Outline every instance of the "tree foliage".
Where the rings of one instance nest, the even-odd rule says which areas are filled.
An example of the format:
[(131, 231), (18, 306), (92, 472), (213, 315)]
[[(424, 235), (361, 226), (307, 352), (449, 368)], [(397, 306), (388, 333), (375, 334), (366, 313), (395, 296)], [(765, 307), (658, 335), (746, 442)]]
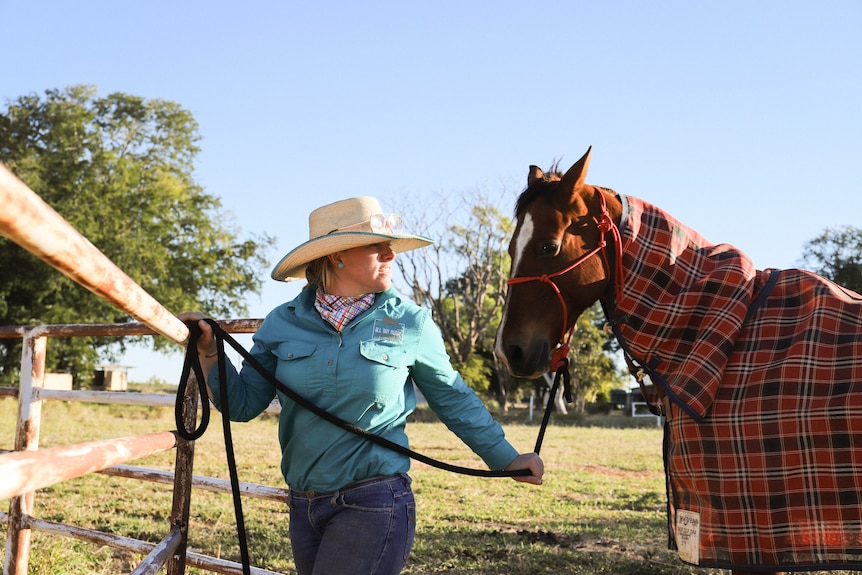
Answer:
[(806, 243), (803, 248), (803, 259), (810, 270), (830, 279), (836, 283), (862, 294), (862, 229), (851, 226), (834, 228), (828, 228), (819, 236)]
[[(199, 310), (215, 316), (236, 317), (245, 313), (247, 294), (261, 292), (260, 272), (266, 264), (264, 250), (274, 243), (267, 235), (240, 237), (217, 197), (208, 194), (194, 179), (194, 164), (200, 139), (196, 119), (176, 103), (118, 93), (99, 98), (94, 86), (75, 86), (62, 90), (47, 90), (43, 96), (27, 95), (10, 102), (0, 116), (0, 159), (7, 167), (134, 280), (169, 309), (176, 311)], [(133, 319), (77, 285), (6, 238), (0, 237), (0, 325), (127, 322)], [(104, 340), (79, 338), (53, 341), (49, 347), (48, 369), (68, 370), (79, 377), (91, 374), (94, 361), (121, 349)], [(9, 382), (18, 370), (20, 341), (0, 340), (3, 351), (0, 378)], [(171, 343), (160, 338), (146, 338), (160, 348)]]
[(418, 303), (427, 305), (431, 308), (447, 342), (454, 364), (465, 364), (474, 352), (493, 352), (494, 334), (505, 296), (505, 284), (508, 273), (508, 262), (505, 253), (506, 238), (512, 224), (507, 218), (501, 216), (496, 208), (486, 205), (475, 205), (469, 208), (470, 218), (464, 225), (454, 223), (446, 228), (446, 235), (438, 245), (447, 258), (461, 262), (461, 273), (442, 281), (442, 288), (435, 295), (428, 286), (412, 281), (413, 295)]
[(601, 306), (597, 303), (587, 310), (578, 318), (577, 325), (570, 347), (569, 357), (573, 394), (579, 398), (578, 410), (582, 410), (584, 401), (610, 400), (610, 390), (623, 386), (623, 375), (616, 362), (614, 356), (617, 347), (615, 341), (607, 335), (603, 329), (605, 318)]
[(453, 364), (471, 386), (480, 391), (494, 390), (504, 405), (505, 387), (501, 389), (493, 352), (495, 333), (501, 317), (509, 266), (506, 247), (514, 225), (479, 189), (463, 194), (453, 206), (445, 201), (398, 206), (414, 230), (436, 240), (429, 248), (401, 254), (396, 262), (414, 301), (430, 309), (441, 331)]

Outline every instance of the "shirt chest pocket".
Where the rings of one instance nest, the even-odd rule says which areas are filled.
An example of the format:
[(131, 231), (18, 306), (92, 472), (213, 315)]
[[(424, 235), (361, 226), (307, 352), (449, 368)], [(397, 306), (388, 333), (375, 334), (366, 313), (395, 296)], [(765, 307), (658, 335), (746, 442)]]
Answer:
[(313, 356), (317, 346), (304, 342), (287, 341), (280, 344), (271, 351), (278, 359), (275, 376), (286, 386), (302, 394), (306, 394), (310, 386), (310, 375), (320, 371), (315, 364), (316, 360)]
[(409, 367), (411, 363), (407, 347), (396, 343), (384, 342), (370, 340), (360, 342), (360, 354), (366, 360), (360, 368), (366, 373), (357, 373), (357, 379), (361, 384), (365, 396), (376, 401), (383, 401), (403, 392), (404, 385), (409, 376)]
[(316, 347), (315, 345), (303, 342), (288, 342), (281, 343), (271, 352), (283, 361), (292, 361), (310, 357), (313, 353)]

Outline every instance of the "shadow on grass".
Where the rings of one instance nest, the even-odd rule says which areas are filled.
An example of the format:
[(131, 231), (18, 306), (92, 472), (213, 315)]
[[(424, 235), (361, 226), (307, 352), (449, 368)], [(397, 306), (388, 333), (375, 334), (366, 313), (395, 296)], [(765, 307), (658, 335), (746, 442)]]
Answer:
[(602, 574), (627, 575), (715, 575), (724, 571), (692, 567), (681, 562), (674, 552), (660, 546), (631, 541), (626, 542), (603, 539), (595, 533), (614, 528), (609, 525), (592, 525), (589, 533), (556, 532), (540, 530), (498, 529), (478, 529), (473, 527), (442, 531), (432, 529), (419, 532), (404, 575), (422, 575), (430, 573), (443, 573), (467, 575), (520, 575), (553, 574), (593, 575)]

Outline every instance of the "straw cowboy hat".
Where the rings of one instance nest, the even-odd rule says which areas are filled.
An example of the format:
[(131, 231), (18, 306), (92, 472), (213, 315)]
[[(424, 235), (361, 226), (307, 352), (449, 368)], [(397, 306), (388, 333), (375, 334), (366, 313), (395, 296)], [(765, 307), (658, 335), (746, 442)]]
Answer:
[(377, 200), (373, 197), (363, 196), (340, 201), (315, 209), (309, 216), (309, 240), (298, 246), (282, 258), (271, 273), (273, 279), (281, 281), (291, 281), (305, 278), (305, 269), (310, 262), (327, 255), (340, 251), (389, 240), (393, 251), (399, 253), (430, 245), (434, 240), (420, 236), (398, 233), (400, 217), (393, 214), (384, 214)]

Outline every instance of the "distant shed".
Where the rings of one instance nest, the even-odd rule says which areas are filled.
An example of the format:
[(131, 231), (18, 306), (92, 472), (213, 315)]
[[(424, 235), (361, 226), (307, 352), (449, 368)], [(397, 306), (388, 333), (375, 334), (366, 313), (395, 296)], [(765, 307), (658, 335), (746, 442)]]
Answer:
[(43, 386), (44, 389), (59, 390), (72, 390), (73, 386), (73, 376), (69, 373), (44, 373)]
[(98, 390), (111, 391), (128, 391), (128, 368), (123, 366), (113, 365), (103, 365), (97, 367), (94, 375), (93, 388)]

